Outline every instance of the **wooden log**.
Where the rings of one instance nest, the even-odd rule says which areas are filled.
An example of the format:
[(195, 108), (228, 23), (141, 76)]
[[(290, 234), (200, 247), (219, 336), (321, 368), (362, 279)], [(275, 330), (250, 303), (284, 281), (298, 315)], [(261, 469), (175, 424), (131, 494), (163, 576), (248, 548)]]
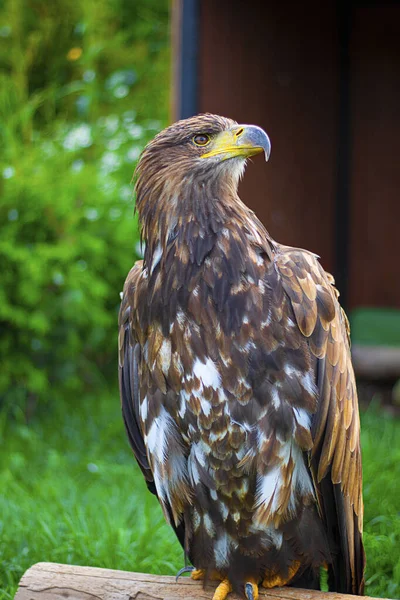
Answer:
[(352, 359), (355, 372), (357, 377), (369, 380), (383, 380), (400, 378), (400, 348), (396, 347), (376, 346), (364, 346), (353, 344), (352, 349)]
[[(39, 563), (32, 566), (22, 577), (14, 600), (183, 600), (211, 600), (216, 584), (207, 586), (203, 589), (202, 583), (182, 576), (177, 583), (174, 577), (153, 575), (97, 568), (48, 563)], [(355, 600), (354, 596), (342, 594), (297, 589), (285, 587), (268, 590), (260, 589), (260, 600)], [(238, 596), (230, 593), (229, 600), (238, 600)]]

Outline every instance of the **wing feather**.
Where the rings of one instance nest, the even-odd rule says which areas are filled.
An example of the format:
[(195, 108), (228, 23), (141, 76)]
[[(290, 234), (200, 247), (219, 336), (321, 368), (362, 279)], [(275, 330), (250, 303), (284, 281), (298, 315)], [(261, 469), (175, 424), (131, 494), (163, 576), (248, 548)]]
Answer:
[[(157, 496), (157, 491), (147, 454), (142, 429), (140, 423), (140, 386), (139, 365), (141, 358), (140, 332), (136, 330), (134, 315), (136, 308), (135, 304), (137, 283), (142, 271), (142, 261), (138, 261), (130, 272), (125, 283), (119, 315), (119, 381), (121, 405), (124, 422), (130, 444), (137, 462), (144, 476), (149, 491)], [(169, 516), (170, 522), (182, 546), (185, 547), (185, 527), (183, 522), (176, 524), (173, 518), (173, 512), (169, 503), (164, 501), (163, 504)]]
[(149, 463), (140, 424), (139, 411), (139, 379), (138, 368), (140, 357), (140, 346), (132, 324), (132, 307), (136, 285), (136, 281), (140, 273), (137, 262), (135, 266), (131, 271), (125, 283), (119, 317), (119, 380), (122, 414), (131, 447), (144, 476), (149, 489), (152, 493), (156, 493), (154, 482)]
[(365, 558), (362, 541), (363, 506), (362, 497), (362, 476), (358, 404), (355, 380), (351, 362), (348, 321), (338, 302), (338, 294), (334, 286), (333, 278), (322, 269), (314, 255), (305, 251), (282, 247), (275, 261), (280, 273), (283, 287), (290, 300), (298, 327), (309, 342), (309, 347), (316, 360), (316, 382), (319, 393), (318, 409), (313, 418), (312, 434), (313, 438), (313, 447), (310, 454), (310, 464), (320, 513), (325, 523), (333, 559), (329, 577), (330, 584), (335, 591), (344, 593), (363, 594)]

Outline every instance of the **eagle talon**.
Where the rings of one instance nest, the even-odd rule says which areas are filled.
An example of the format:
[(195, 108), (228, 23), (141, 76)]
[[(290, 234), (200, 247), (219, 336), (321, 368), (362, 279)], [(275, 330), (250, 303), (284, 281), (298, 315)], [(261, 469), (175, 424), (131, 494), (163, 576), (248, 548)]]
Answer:
[(254, 583), (248, 582), (245, 585), (245, 593), (247, 600), (258, 600), (259, 596), (258, 589), (258, 585)]
[(176, 575), (175, 580), (177, 583), (179, 578), (179, 577), (186, 573), (190, 572), (191, 574), (191, 576), (193, 576), (193, 572), (195, 572), (195, 567), (191, 566), (186, 566), (182, 568), (181, 568)]

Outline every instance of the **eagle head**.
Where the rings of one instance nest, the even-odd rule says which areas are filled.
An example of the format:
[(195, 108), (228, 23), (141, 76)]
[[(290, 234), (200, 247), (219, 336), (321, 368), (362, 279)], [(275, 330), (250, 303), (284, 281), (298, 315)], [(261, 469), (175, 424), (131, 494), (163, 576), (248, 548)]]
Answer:
[[(136, 205), (144, 239), (158, 226), (159, 234), (164, 220), (176, 221), (178, 212), (188, 207), (188, 200), (196, 199), (196, 205), (205, 204), (200, 200), (214, 197), (225, 198), (236, 194), (238, 183), (243, 172), (248, 158), (259, 153), (264, 153), (267, 161), (271, 148), (270, 140), (264, 130), (257, 126), (239, 124), (231, 119), (211, 114), (202, 114), (176, 122), (163, 130), (146, 146), (141, 155), (136, 170)], [(167, 228), (171, 230), (171, 223)]]
[(263, 152), (267, 161), (269, 157), (271, 148), (270, 140), (264, 130), (257, 126), (239, 124), (231, 119), (211, 114), (202, 114), (176, 122), (159, 133), (145, 148), (140, 158), (137, 169), (137, 174), (139, 178), (143, 175), (151, 186), (168, 179), (177, 184), (179, 180), (197, 178), (202, 180), (210, 177), (213, 171), (218, 175), (232, 176), (237, 179), (243, 171), (247, 158)]

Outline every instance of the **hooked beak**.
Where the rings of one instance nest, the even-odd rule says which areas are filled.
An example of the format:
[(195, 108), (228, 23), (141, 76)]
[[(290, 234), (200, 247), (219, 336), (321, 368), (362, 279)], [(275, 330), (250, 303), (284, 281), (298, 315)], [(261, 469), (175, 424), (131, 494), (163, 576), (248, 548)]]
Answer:
[(268, 136), (262, 128), (252, 125), (240, 125), (229, 130), (221, 132), (215, 139), (212, 148), (206, 153), (201, 156), (202, 159), (220, 156), (222, 160), (238, 157), (247, 158), (260, 153), (264, 152), (266, 161), (268, 161), (271, 150), (271, 144)]

